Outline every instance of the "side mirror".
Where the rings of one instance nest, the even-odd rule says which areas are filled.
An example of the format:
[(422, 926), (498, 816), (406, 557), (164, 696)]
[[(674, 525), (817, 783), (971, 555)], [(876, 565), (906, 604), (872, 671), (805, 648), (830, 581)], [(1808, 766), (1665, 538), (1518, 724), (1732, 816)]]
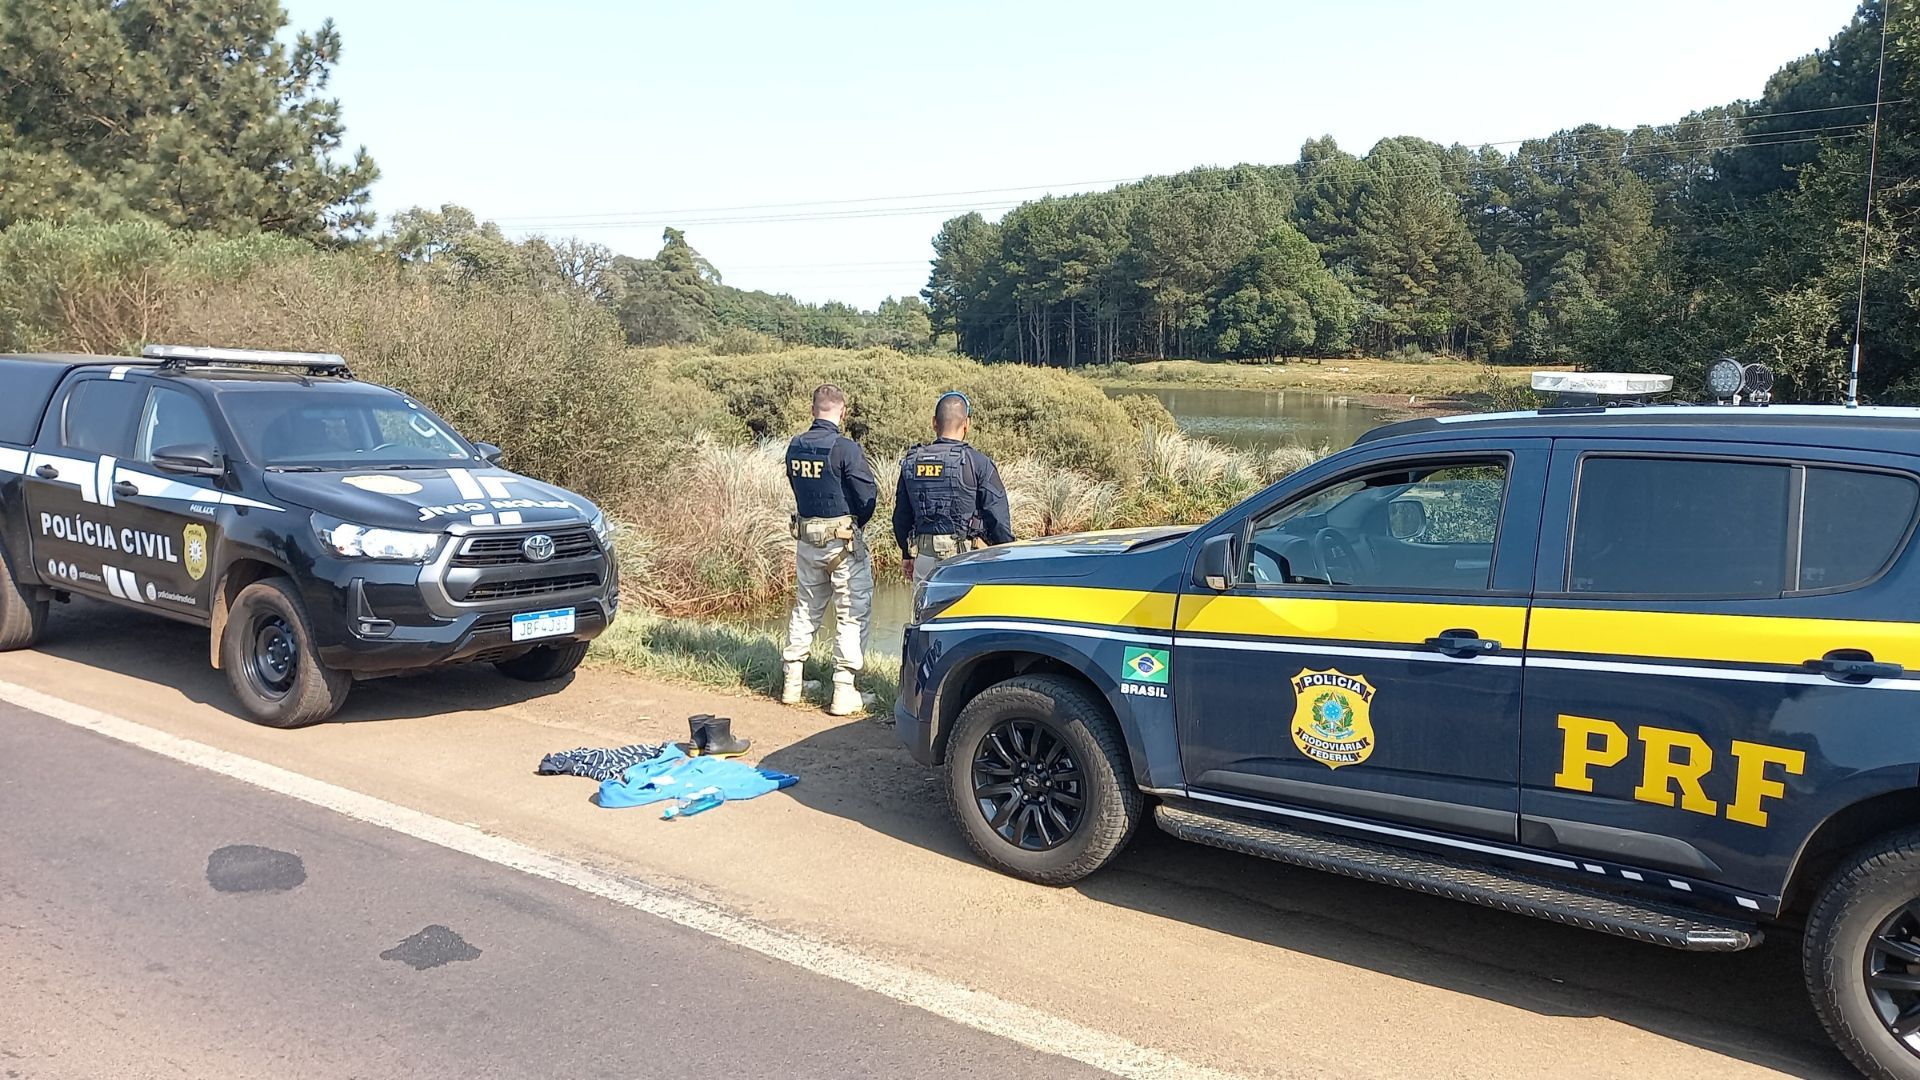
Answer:
[(481, 459), (490, 464), (498, 464), (504, 453), (503, 449), (497, 445), (486, 442), (479, 442), (474, 444), (475, 449), (479, 452)]
[(152, 464), (160, 470), (174, 473), (214, 477), (224, 475), (226, 471), (224, 457), (216, 447), (205, 444), (178, 444), (157, 449), (152, 452)]
[(1414, 498), (1401, 498), (1389, 502), (1387, 506), (1389, 535), (1395, 540), (1412, 540), (1426, 533), (1428, 522), (1427, 510), (1424, 502)]
[(1236, 537), (1228, 532), (1208, 538), (1197, 553), (1193, 571), (1193, 585), (1219, 592), (1227, 591), (1233, 576), (1234, 551)]

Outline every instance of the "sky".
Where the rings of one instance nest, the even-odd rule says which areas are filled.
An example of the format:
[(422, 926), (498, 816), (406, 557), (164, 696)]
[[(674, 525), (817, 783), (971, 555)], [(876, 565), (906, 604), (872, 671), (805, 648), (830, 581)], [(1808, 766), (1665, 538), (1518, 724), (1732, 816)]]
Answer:
[(1607, 4), (1521, 0), (1114, 0), (920, 4), (614, 0), (284, 0), (296, 30), (333, 18), (344, 40), (330, 91), (341, 100), (349, 145), (365, 144), (381, 168), (373, 205), (384, 217), (412, 206), (463, 205), (515, 234), (575, 235), (641, 258), (657, 252), (663, 227), (677, 225), (732, 285), (866, 306), (924, 287), (932, 237), (943, 220), (974, 208), (994, 217), (1015, 202), (1209, 165), (1292, 163), (1303, 141), (1328, 134), (1358, 154), (1385, 136), (1413, 135), (1444, 143), (1508, 143), (1589, 122), (1623, 127), (1671, 121), (1694, 109), (1757, 96), (1782, 63), (1824, 46), (1852, 15), (1856, 0), (1611, 0)]

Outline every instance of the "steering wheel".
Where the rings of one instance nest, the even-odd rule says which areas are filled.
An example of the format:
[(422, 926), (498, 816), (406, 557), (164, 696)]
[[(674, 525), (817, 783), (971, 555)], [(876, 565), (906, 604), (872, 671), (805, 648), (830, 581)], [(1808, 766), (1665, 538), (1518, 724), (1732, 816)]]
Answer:
[(1358, 559), (1348, 540), (1339, 530), (1329, 527), (1320, 530), (1314, 537), (1314, 548), (1329, 582), (1335, 584), (1353, 584), (1359, 576), (1360, 568)]

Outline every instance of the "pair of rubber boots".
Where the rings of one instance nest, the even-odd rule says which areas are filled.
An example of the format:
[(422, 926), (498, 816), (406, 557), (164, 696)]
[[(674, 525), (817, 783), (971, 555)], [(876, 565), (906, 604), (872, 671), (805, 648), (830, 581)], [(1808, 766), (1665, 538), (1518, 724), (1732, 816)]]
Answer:
[(709, 714), (700, 714), (689, 717), (690, 734), (689, 753), (693, 755), (736, 757), (745, 753), (751, 746), (750, 740), (734, 736), (731, 730), (731, 717), (719, 717)]
[[(833, 679), (833, 691), (827, 711), (834, 716), (852, 715), (863, 710), (864, 702), (854, 682), (854, 673), (848, 670), (836, 670)], [(804, 661), (788, 661), (784, 664), (781, 702), (785, 704), (799, 704), (802, 700), (804, 685)]]

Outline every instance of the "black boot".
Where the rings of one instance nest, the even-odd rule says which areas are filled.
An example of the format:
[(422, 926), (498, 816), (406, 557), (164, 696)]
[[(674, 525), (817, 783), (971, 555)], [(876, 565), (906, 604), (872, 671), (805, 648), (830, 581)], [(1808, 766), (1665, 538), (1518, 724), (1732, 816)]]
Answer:
[(698, 714), (688, 717), (690, 737), (687, 742), (675, 744), (688, 756), (697, 756), (703, 753), (704, 731), (707, 726), (714, 718), (712, 714)]
[(750, 740), (736, 737), (731, 733), (731, 718), (707, 716), (703, 725), (696, 729), (695, 740), (702, 753), (713, 756), (734, 757), (744, 754), (751, 746)]

